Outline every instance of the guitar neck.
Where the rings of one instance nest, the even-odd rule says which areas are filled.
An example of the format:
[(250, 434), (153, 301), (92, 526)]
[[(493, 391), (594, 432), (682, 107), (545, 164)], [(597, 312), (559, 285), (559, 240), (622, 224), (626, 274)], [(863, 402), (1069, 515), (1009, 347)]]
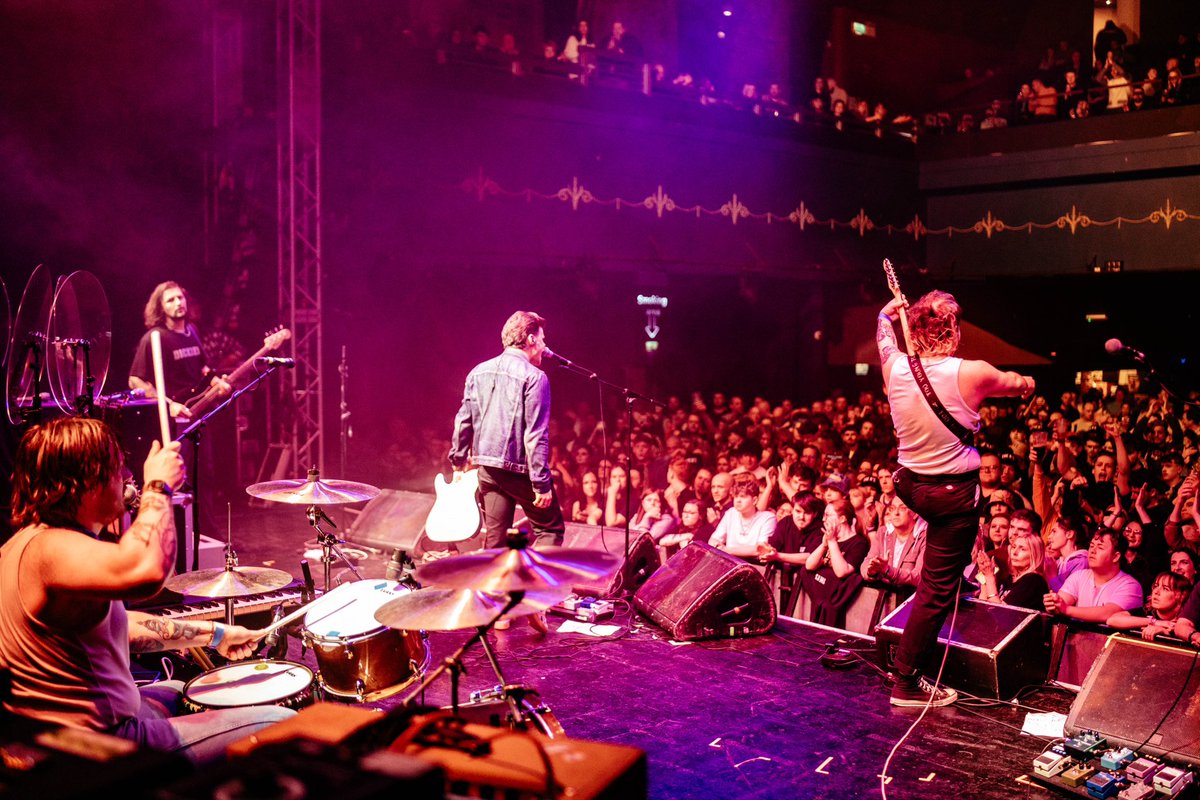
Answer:
[[(279, 345), (271, 343), (265, 343), (262, 347), (235, 369), (226, 379), (232, 385), (236, 385), (240, 379), (244, 377), (253, 366), (258, 358), (275, 349)], [(188, 409), (194, 416), (203, 412), (215, 401), (221, 396), (218, 390), (211, 385), (195, 398), (187, 403)]]

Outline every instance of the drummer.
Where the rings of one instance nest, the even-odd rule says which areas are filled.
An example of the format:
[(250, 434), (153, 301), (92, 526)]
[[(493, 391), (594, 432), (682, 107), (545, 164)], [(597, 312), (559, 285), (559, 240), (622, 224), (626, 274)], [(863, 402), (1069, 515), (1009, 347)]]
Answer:
[(139, 342), (130, 371), (129, 384), (131, 389), (144, 391), (147, 398), (153, 399), (157, 397), (154, 379), (150, 337), (153, 330), (159, 330), (162, 337), (164, 379), (169, 402), (169, 413), (174, 418), (190, 418), (190, 413), (183, 403), (210, 385), (216, 387), (221, 394), (230, 393), (232, 386), (209, 367), (198, 330), (195, 325), (186, 291), (177, 282), (167, 281), (156, 286), (144, 309), (144, 323), (147, 330)]
[(100, 540), (103, 531), (124, 511), (122, 454), (115, 435), (102, 421), (68, 416), (31, 428), (22, 439), (14, 460), (13, 525), (17, 532), (0, 550), (0, 667), (10, 674), (11, 692), (3, 704), (9, 711), (51, 723), (90, 729), (130, 739), (143, 746), (184, 755), (197, 765), (221, 759), (227, 744), (295, 713), (279, 707), (247, 707), (180, 716), (183, 684), (175, 680), (137, 688), (130, 672), (130, 653), (209, 647), (233, 661), (251, 656), (261, 635), (239, 626), (205, 621), (174, 621), (126, 610), (121, 600), (154, 595), (170, 575), (177, 545), (169, 495), (185, 476), (178, 443), (154, 444), (144, 466), (146, 480), (137, 518), (116, 542)]

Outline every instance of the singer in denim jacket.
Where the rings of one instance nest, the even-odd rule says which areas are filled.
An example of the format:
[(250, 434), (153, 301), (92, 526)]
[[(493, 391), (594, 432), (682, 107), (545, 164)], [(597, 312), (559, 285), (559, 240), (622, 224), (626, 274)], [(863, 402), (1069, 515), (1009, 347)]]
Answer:
[(483, 503), (487, 547), (501, 546), (514, 518), (516, 504), (520, 504), (528, 517), (537, 545), (561, 544), (566, 526), (553, 487), (549, 463), (549, 427), (551, 396), (549, 380), (540, 367), (546, 349), (543, 317), (531, 312), (518, 311), (511, 316), (502, 330), (503, 354), (477, 365), (467, 376), (462, 404), (456, 416), (449, 459), (457, 471), (466, 468), (468, 460), (479, 469), (480, 491)]

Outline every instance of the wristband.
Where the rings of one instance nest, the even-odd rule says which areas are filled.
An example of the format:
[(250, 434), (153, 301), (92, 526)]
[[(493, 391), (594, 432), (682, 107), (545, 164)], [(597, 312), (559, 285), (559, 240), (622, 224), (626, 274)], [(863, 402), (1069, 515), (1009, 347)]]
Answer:
[(143, 488), (143, 492), (151, 492), (160, 493), (169, 499), (173, 496), (173, 491), (169, 484), (160, 479), (154, 479), (147, 482)]
[(211, 640), (207, 646), (215, 650), (223, 640), (225, 633), (225, 625), (215, 621)]
[(879, 318), (885, 320), (890, 323), (893, 322), (892, 318), (888, 315), (882, 312), (881, 311), (878, 315)]

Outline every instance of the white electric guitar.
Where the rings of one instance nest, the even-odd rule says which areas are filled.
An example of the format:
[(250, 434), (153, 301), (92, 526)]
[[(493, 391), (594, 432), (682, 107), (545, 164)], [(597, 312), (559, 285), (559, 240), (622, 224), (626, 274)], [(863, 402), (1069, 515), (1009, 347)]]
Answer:
[(445, 543), (463, 541), (472, 537), (479, 531), (482, 523), (482, 515), (476, 498), (479, 485), (477, 468), (462, 472), (454, 472), (451, 482), (447, 482), (440, 472), (435, 478), (434, 485), (436, 498), (425, 523), (425, 534), (431, 541)]

